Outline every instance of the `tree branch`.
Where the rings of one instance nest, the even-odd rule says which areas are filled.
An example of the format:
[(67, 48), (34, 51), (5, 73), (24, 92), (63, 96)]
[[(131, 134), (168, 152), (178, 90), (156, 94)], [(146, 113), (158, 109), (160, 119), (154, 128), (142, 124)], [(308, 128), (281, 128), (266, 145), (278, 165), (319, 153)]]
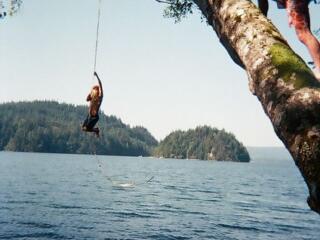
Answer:
[(169, 1), (159, 0), (154, 0), (160, 3), (171, 4), (173, 3)]

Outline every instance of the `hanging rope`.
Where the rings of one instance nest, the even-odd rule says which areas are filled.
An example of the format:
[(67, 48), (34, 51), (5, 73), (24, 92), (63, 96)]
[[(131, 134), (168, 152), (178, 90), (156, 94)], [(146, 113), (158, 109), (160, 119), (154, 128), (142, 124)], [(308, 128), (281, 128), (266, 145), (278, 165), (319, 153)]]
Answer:
[[(99, 0), (98, 7), (98, 18), (96, 30), (96, 39), (95, 48), (94, 63), (93, 74), (96, 71), (97, 57), (98, 50), (99, 36), (100, 20), (102, 0)], [(93, 78), (94, 80), (94, 75)]]
[[(154, 178), (154, 176), (152, 176), (143, 181), (139, 182), (124, 180), (120, 181), (118, 180), (114, 180), (114, 176), (110, 176), (109, 173), (108, 175), (105, 169), (105, 164), (102, 163), (102, 162), (96, 153), (97, 153), (97, 148), (95, 144), (92, 154), (94, 157), (97, 163), (99, 169), (103, 177), (109, 181), (112, 185), (113, 187), (122, 188), (132, 188), (136, 186), (147, 184), (151, 182)], [(121, 177), (123, 176), (121, 175), (117, 175)]]
[(103, 176), (113, 184), (115, 184), (115, 183), (112, 179), (111, 177), (110, 177), (106, 174), (102, 165), (102, 163), (98, 157), (95, 151), (94, 154), (94, 155), (97, 162), (99, 168)]
[(95, 151), (94, 154), (94, 156), (96, 160), (100, 171), (103, 176), (109, 181), (110, 181), (113, 187), (124, 188), (132, 188), (136, 186), (143, 185), (151, 182), (154, 178), (154, 176), (152, 176), (145, 180), (140, 182), (130, 181), (124, 180), (126, 181), (118, 181), (113, 179), (113, 177), (109, 176), (105, 171), (103, 164), (97, 155)]
[[(111, 182), (113, 186), (122, 187), (133, 187), (138, 185), (142, 185), (151, 182), (154, 178), (154, 176), (153, 176), (142, 182), (138, 183), (132, 182), (134, 181), (126, 182), (114, 181), (104, 170), (103, 165), (96, 153), (97, 151), (96, 146), (93, 153), (98, 165), (101, 172), (107, 180)], [(96, 34), (95, 51), (94, 60), (93, 73), (96, 72), (97, 58), (98, 51), (99, 37), (100, 22), (101, 10), (102, 0), (99, 0), (98, 5), (98, 17), (96, 30)], [(92, 80), (94, 81), (94, 76), (93, 74)]]

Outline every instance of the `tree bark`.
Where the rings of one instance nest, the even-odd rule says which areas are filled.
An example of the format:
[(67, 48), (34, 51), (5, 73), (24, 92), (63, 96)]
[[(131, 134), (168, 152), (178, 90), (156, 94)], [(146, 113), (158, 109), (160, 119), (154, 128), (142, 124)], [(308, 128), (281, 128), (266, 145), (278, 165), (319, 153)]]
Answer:
[(193, 0), (217, 34), (220, 40), (233, 60), (248, 72), (249, 86), (252, 93), (257, 96), (265, 112), (270, 119), (277, 134), (291, 154), (309, 189), (308, 203), (311, 209), (320, 214), (320, 90), (319, 85), (312, 72), (301, 58), (293, 52), (286, 41), (270, 21), (260, 11), (254, 4), (247, 0)]

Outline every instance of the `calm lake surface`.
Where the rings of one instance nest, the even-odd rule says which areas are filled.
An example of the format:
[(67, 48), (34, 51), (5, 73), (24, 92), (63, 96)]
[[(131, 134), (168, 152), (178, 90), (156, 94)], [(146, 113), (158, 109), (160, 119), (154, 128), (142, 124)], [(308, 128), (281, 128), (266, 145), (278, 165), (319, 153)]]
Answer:
[(0, 239), (221, 239), (225, 240), (238, 239), (270, 239), (274, 240), (285, 239), (320, 239), (320, 215), (310, 211), (306, 203), (307, 191), (305, 184), (292, 160), (284, 157), (275, 158), (261, 152), (249, 163), (214, 162), (192, 160), (154, 159), (150, 158), (52, 154), (18, 153), (0, 152)]

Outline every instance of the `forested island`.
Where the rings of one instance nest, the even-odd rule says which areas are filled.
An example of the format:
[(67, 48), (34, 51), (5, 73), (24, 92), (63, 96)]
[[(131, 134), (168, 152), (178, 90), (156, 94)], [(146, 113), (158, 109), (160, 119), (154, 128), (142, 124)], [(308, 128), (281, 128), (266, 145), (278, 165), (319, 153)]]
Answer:
[(245, 147), (237, 141), (233, 134), (218, 129), (205, 126), (196, 128), (195, 130), (181, 131), (176, 131), (170, 134), (159, 144), (146, 128), (139, 126), (135, 127), (131, 127), (123, 122), (115, 116), (108, 116), (100, 111), (100, 119), (98, 125), (101, 132), (99, 139), (90, 133), (82, 132), (80, 127), (88, 111), (86, 106), (77, 106), (70, 104), (60, 103), (53, 101), (34, 101), (30, 102), (6, 103), (0, 105), (0, 151), (42, 152), (57, 153), (97, 154), (110, 155), (133, 156), (153, 156), (169, 158), (176, 158), (232, 161), (247, 162), (251, 159)]
[(0, 150), (12, 151), (33, 152), (68, 153), (90, 154), (94, 153), (108, 155), (142, 156), (151, 155), (153, 149), (158, 143), (156, 139), (143, 127), (130, 127), (114, 116), (107, 116), (101, 111), (98, 125), (100, 129), (100, 138), (95, 137), (92, 133), (81, 132), (81, 125), (88, 112), (87, 106), (78, 106), (50, 101), (34, 101), (32, 102), (25, 102), (0, 104)]
[(170, 134), (155, 148), (154, 153), (157, 156), (168, 158), (191, 159), (213, 160), (222, 161), (250, 162), (250, 157), (246, 148), (236, 139), (234, 135), (223, 130), (220, 130), (206, 126), (194, 128), (187, 131), (175, 131)]

